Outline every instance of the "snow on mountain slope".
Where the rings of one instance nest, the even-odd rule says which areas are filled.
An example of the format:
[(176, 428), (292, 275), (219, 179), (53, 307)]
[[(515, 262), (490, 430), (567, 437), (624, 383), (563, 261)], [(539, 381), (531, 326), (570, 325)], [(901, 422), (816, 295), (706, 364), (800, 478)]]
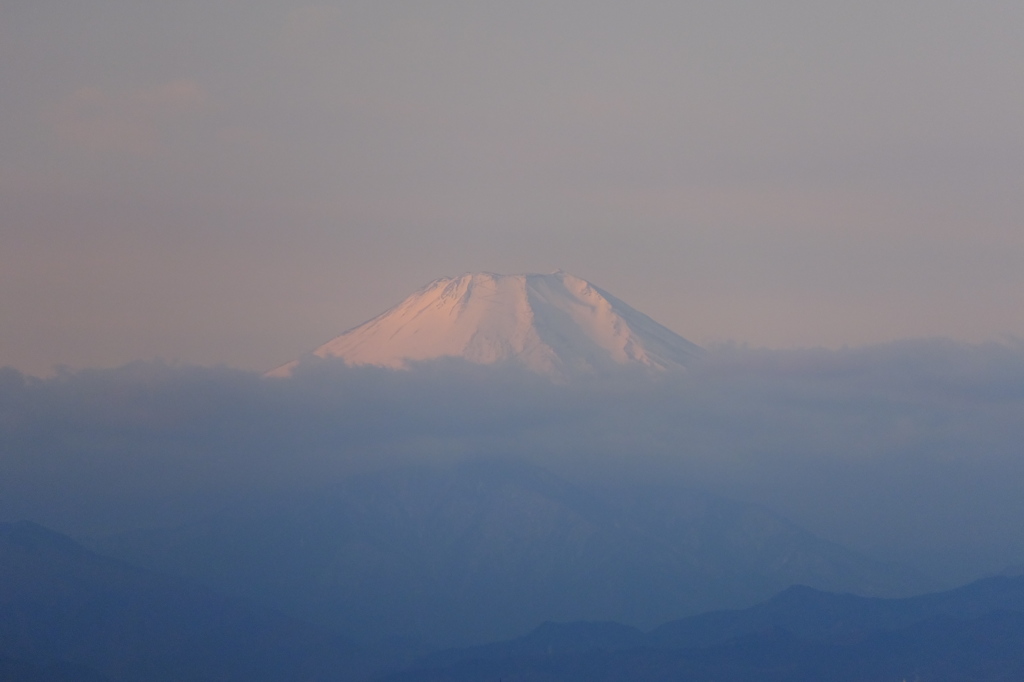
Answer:
[[(700, 353), (701, 349), (623, 302), (582, 279), (563, 272), (548, 274), (503, 275), (476, 273), (436, 280), (388, 311), (317, 348), (312, 354), (322, 358), (340, 358), (349, 364), (407, 368), (409, 362), (455, 356), (478, 364), (513, 363), (535, 372), (559, 378), (595, 373), (630, 365), (660, 371), (681, 369)], [(268, 376), (289, 376), (298, 361), (274, 369)]]

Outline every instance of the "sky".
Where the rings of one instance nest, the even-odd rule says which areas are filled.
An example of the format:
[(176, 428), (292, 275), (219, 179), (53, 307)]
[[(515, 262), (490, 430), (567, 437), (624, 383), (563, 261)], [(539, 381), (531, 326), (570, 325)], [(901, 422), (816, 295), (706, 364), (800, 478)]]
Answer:
[(974, 343), (1024, 334), (1024, 3), (940, 0), (836, 3), (800, 0), (687, 2), (567, 0), (300, 3), (281, 0), (80, 1), (0, 0), (0, 365), (43, 376), (56, 366), (109, 367), (152, 358), (255, 370), (274, 368), (377, 314), (433, 279), (472, 271), (545, 272), (561, 269), (584, 277), (698, 344), (731, 341), (772, 348), (857, 345), (936, 335)]

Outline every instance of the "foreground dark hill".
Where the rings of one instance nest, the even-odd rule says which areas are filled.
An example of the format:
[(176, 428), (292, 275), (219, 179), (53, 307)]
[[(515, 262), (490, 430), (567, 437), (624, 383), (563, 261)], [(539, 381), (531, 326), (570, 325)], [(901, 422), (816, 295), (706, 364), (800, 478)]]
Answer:
[(1000, 611), (1024, 612), (1024, 576), (988, 578), (954, 590), (900, 599), (881, 599), (823, 592), (803, 586), (793, 586), (767, 602), (742, 611), (710, 613), (666, 623), (649, 634), (647, 642), (659, 646), (686, 647), (711, 645), (739, 636), (779, 627), (797, 636), (824, 640), (841, 639), (876, 630), (895, 631), (935, 619), (971, 620)]
[(104, 551), (143, 566), (182, 575), (223, 591), (274, 607), (363, 641), (404, 641), (419, 649), (474, 643), (513, 636), (547, 620), (615, 620), (647, 628), (683, 614), (754, 603), (796, 583), (870, 594), (913, 593), (920, 585), (910, 576), (824, 541), (764, 511), (692, 491), (619, 488), (599, 491), (576, 486), (538, 468), (492, 461), (480, 461), (443, 468), (410, 468), (354, 477), (319, 494), (238, 508), (190, 526), (116, 536), (97, 544)]
[(178, 681), (276, 681), (322, 679), (361, 679), (368, 668), (368, 658), (344, 640), (265, 609), (250, 607), (200, 586), (146, 571), (86, 550), (68, 538), (31, 523), (0, 524), (0, 680), (143, 682)]
[(762, 604), (746, 610), (711, 613), (668, 623), (648, 633), (614, 623), (547, 624), (516, 640), (435, 654), (420, 661), (418, 668), (387, 678), (392, 682), (515, 680), (543, 680), (551, 682), (650, 680), (713, 680), (719, 682), (831, 680), (856, 682), (895, 680), (996, 682), (1024, 679), (1024, 577), (986, 579), (955, 590), (905, 599), (872, 599), (795, 587)]
[(39, 661), (0, 657), (0, 682), (108, 682), (109, 679), (92, 669), (62, 661), (47, 660)]

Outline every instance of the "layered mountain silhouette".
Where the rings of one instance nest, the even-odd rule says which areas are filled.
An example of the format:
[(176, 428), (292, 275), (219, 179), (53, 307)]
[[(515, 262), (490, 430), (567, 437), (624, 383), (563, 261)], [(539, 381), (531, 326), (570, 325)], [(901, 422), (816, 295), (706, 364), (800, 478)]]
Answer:
[(216, 589), (265, 604), (352, 637), (372, 641), (401, 638), (427, 648), (501, 639), (526, 631), (546, 620), (615, 620), (644, 627), (708, 609), (753, 604), (795, 583), (868, 594), (907, 594), (922, 590), (923, 583), (915, 576), (820, 539), (767, 511), (698, 492), (651, 488), (598, 490), (573, 484), (537, 467), (499, 461), (475, 461), (447, 467), (413, 467), (357, 476), (317, 494), (234, 508), (203, 522), (170, 529), (143, 531), (108, 538), (97, 546), (106, 552), (150, 568), (173, 572)]
[(0, 524), (0, 680), (69, 682), (274, 681), (321, 679), (362, 679), (376, 663), (350, 642), (288, 616), (218, 594), (198, 584), (146, 570), (91, 552), (67, 537), (28, 522)]
[(1024, 679), (1024, 576), (989, 578), (955, 590), (901, 599), (868, 598), (796, 586), (748, 609), (715, 612), (674, 620), (648, 631), (615, 622), (547, 622), (516, 639), (428, 654), (411, 664), (402, 653), (372, 655), (312, 624), (220, 594), (191, 582), (146, 570), (88, 551), (70, 539), (31, 523), (0, 524), (0, 680), (23, 682), (97, 682), (279, 680), (349, 680), (398, 682), (518, 680), (556, 682), (659, 680), (714, 680), (718, 682), (917, 680), (924, 682), (999, 682)]
[[(383, 314), (314, 349), (313, 357), (338, 358), (349, 364), (405, 368), (412, 362), (456, 357), (477, 364), (509, 364), (560, 379), (615, 370), (626, 367), (657, 371), (680, 370), (701, 353), (700, 348), (608, 293), (582, 279), (563, 272), (548, 274), (500, 275), (482, 272), (435, 280)], [(289, 376), (299, 361), (272, 370), (270, 376)]]
[(659, 680), (713, 680), (717, 682), (785, 682), (894, 680), (998, 682), (1024, 679), (1024, 577), (986, 579), (955, 590), (903, 599), (879, 599), (823, 592), (804, 587), (792, 587), (768, 601), (746, 610), (716, 612), (671, 622), (648, 632), (609, 622), (546, 623), (522, 638), (487, 645), (438, 653), (421, 659), (414, 669), (386, 678), (391, 682), (411, 682), (514, 679), (556, 682)]

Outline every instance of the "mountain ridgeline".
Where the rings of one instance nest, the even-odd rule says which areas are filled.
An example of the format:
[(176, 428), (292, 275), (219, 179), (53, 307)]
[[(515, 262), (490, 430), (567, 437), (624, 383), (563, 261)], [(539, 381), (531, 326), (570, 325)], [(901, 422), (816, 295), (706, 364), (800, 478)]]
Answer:
[[(413, 362), (449, 357), (480, 364), (508, 364), (560, 380), (630, 368), (657, 372), (682, 370), (699, 355), (702, 349), (608, 293), (582, 279), (563, 272), (548, 274), (500, 275), (482, 272), (435, 280), (383, 314), (314, 349), (313, 357), (343, 359), (347, 364), (406, 368)], [(293, 361), (268, 373), (272, 376), (289, 376), (299, 362)]]
[(521, 637), (466, 648), (437, 651), (412, 660), (406, 652), (360, 647), (316, 625), (217, 592), (185, 579), (169, 577), (91, 552), (66, 537), (31, 523), (0, 524), (0, 680), (23, 682), (229, 682), (233, 680), (332, 680), (358, 682), (415, 682), (516, 680), (557, 682), (709, 679), (719, 682), (809, 682), (823, 679), (851, 682), (912, 679), (927, 682), (1007, 682), (1024, 677), (1024, 576), (988, 578), (951, 591), (900, 599), (867, 598), (795, 586), (749, 609), (713, 612), (671, 621), (647, 631), (615, 622), (547, 622)]
[(705, 680), (719, 682), (852, 682), (916, 680), (923, 682), (1009, 682), (1024, 678), (1024, 576), (988, 578), (954, 590), (903, 599), (877, 599), (823, 592), (796, 586), (761, 604), (745, 610), (715, 612), (671, 622), (647, 632), (614, 623), (546, 623), (522, 638), (467, 649), (443, 651), (421, 659), (412, 669), (387, 677), (388, 682), (448, 682), (504, 680), (578, 682), (593, 681), (612, 682), (678, 680)]

